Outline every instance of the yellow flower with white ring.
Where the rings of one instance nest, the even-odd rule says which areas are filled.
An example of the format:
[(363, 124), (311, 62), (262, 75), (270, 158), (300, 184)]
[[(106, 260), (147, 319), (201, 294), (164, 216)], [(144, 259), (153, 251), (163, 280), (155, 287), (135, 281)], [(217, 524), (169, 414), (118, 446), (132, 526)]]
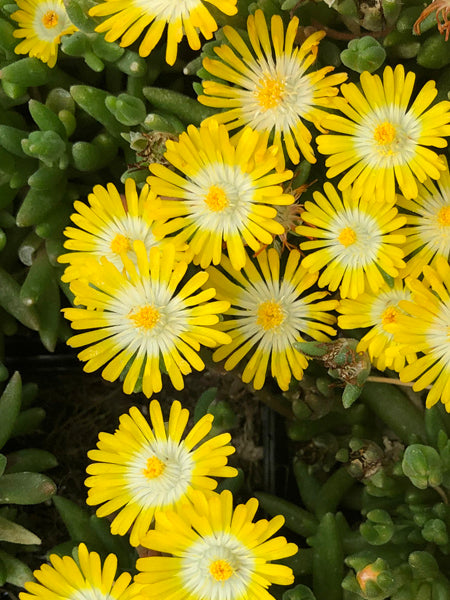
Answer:
[(327, 66), (315, 71), (311, 69), (317, 55), (319, 42), (326, 34), (322, 31), (316, 32), (307, 38), (300, 47), (294, 45), (299, 23), (297, 16), (291, 19), (285, 33), (281, 15), (273, 15), (271, 19), (270, 34), (263, 11), (257, 10), (254, 15), (249, 15), (247, 24), (250, 46), (246, 43), (238, 32), (230, 26), (224, 26), (223, 32), (229, 43), (213, 48), (219, 60), (206, 57), (203, 61), (203, 68), (221, 81), (202, 81), (204, 93), (197, 98), (204, 105), (227, 110), (217, 113), (213, 118), (226, 125), (227, 129), (232, 130), (242, 126), (248, 126), (262, 134), (267, 142), (273, 132), (273, 142), (279, 149), (279, 153), (282, 158), (285, 147), (291, 161), (297, 165), (301, 154), (311, 163), (316, 162), (311, 145), (312, 134), (302, 121), (310, 121), (320, 129), (320, 123), (327, 113), (319, 108), (332, 106), (332, 98), (338, 94), (338, 85), (347, 79), (345, 73), (328, 75), (335, 67)]
[(207, 497), (199, 491), (193, 496), (191, 504), (157, 515), (155, 527), (143, 540), (143, 546), (172, 556), (157, 556), (138, 559), (136, 566), (139, 572), (135, 578), (149, 598), (168, 598), (175, 600), (275, 600), (267, 590), (271, 584), (292, 585), (294, 578), (291, 568), (273, 561), (294, 555), (298, 549), (295, 544), (289, 542), (282, 536), (272, 537), (284, 523), (284, 517), (278, 515), (270, 520), (253, 521), (259, 502), (253, 497), (245, 504), (240, 504), (233, 510), (231, 491)]
[(335, 98), (335, 106), (343, 115), (329, 115), (323, 122), (323, 126), (332, 132), (317, 137), (318, 151), (326, 155), (327, 177), (333, 178), (344, 173), (338, 184), (340, 191), (351, 187), (355, 198), (361, 197), (371, 202), (395, 204), (396, 181), (401, 192), (407, 199), (416, 198), (418, 194), (418, 182), (424, 182), (426, 178), (439, 179), (441, 172), (445, 170), (445, 163), (429, 146), (443, 148), (447, 146), (446, 136), (450, 135), (450, 102), (442, 101), (430, 107), (437, 93), (434, 81), (428, 81), (419, 92), (411, 104), (411, 99), (415, 78), (414, 72), (405, 73), (403, 65), (397, 65), (394, 70), (389, 65), (384, 69), (382, 78), (364, 71), (360, 77), (361, 90), (353, 83), (340, 85), (343, 98)]
[(57, 59), (58, 49), (62, 36), (74, 33), (78, 28), (71, 23), (62, 0), (17, 0), (18, 10), (11, 15), (12, 19), (18, 23), (18, 29), (14, 30), (13, 35), (17, 38), (25, 38), (15, 46), (15, 54), (27, 54), (31, 57), (35, 57), (48, 64), (49, 67), (54, 67)]
[(167, 424), (164, 423), (160, 404), (155, 400), (150, 403), (150, 424), (136, 406), (120, 417), (120, 423), (114, 434), (100, 433), (96, 449), (89, 451), (87, 456), (93, 461), (87, 468), (88, 477), (85, 482), (89, 489), (87, 505), (101, 505), (97, 510), (97, 515), (101, 517), (116, 513), (111, 523), (112, 534), (126, 535), (130, 530), (130, 544), (137, 546), (149, 530), (155, 515), (162, 511), (173, 509), (181, 503), (189, 501), (195, 490), (202, 490), (207, 493), (215, 489), (217, 483), (213, 477), (235, 477), (237, 469), (227, 465), (227, 457), (235, 451), (229, 444), (231, 437), (227, 432), (205, 440), (212, 428), (213, 416), (207, 413), (184, 435), (190, 413), (177, 401), (172, 403)]
[(198, 354), (201, 344), (211, 348), (230, 341), (229, 336), (212, 328), (219, 320), (218, 315), (228, 309), (229, 303), (225, 301), (212, 301), (216, 291), (211, 287), (198, 291), (207, 281), (208, 273), (199, 271), (187, 281), (183, 281), (188, 265), (185, 261), (177, 261), (175, 247), (169, 243), (163, 250), (153, 246), (148, 253), (142, 240), (134, 241), (137, 266), (123, 254), (124, 272), (120, 271), (104, 257), (88, 279), (72, 281), (71, 289), (75, 295), (75, 302), (89, 308), (67, 308), (63, 310), (73, 329), (87, 331), (70, 338), (67, 342), (70, 347), (88, 346), (77, 355), (79, 359), (86, 362), (84, 370), (90, 373), (103, 366), (102, 375), (108, 381), (116, 381), (121, 374), (126, 372), (123, 387), (125, 393), (133, 393), (138, 379), (142, 377), (142, 390), (147, 397), (162, 390), (160, 362), (162, 360), (171, 382), (178, 391), (184, 387), (183, 376), (188, 374), (194, 369), (203, 371), (205, 364)]
[(311, 239), (300, 243), (300, 248), (305, 251), (306, 255), (301, 264), (308, 272), (316, 272), (323, 269), (318, 281), (319, 287), (326, 287), (333, 292), (339, 289), (341, 298), (355, 298), (369, 289), (375, 293), (385, 282), (381, 271), (394, 278), (399, 276), (400, 269), (404, 268), (402, 245), (406, 239), (401, 230), (406, 221), (406, 217), (398, 214), (397, 209), (387, 204), (382, 205), (353, 197), (351, 188), (344, 190), (341, 197), (330, 182), (324, 184), (324, 193), (314, 192), (314, 202), (308, 201), (304, 203), (305, 211), (300, 215), (306, 224), (297, 226), (295, 230), (298, 234)]
[(231, 141), (224, 125), (208, 119), (198, 128), (189, 125), (187, 132), (181, 134), (178, 142), (168, 141), (165, 157), (180, 173), (174, 171), (160, 164), (150, 164), (151, 175), (147, 180), (153, 191), (161, 197), (160, 206), (156, 209), (155, 218), (166, 221), (155, 227), (154, 232), (159, 238), (178, 232), (175, 238), (187, 242), (195, 264), (200, 264), (201, 268), (220, 263), (225, 242), (233, 268), (239, 270), (244, 266), (246, 259), (245, 245), (257, 252), (264, 245), (272, 244), (275, 235), (284, 234), (284, 227), (276, 221), (277, 212), (275, 205), (291, 205), (295, 201), (293, 195), (284, 193), (281, 184), (292, 176), (292, 172), (287, 170), (277, 171), (279, 164), (277, 148), (273, 146), (268, 148), (262, 136), (248, 127), (244, 130), (238, 141)]
[(242, 378), (245, 383), (252, 382), (255, 389), (261, 389), (264, 384), (270, 363), (270, 372), (282, 390), (287, 390), (292, 377), (300, 381), (308, 364), (307, 357), (295, 348), (295, 342), (305, 341), (305, 334), (318, 341), (327, 341), (337, 332), (332, 326), (336, 320), (332, 312), (339, 303), (335, 300), (326, 300), (327, 292), (304, 293), (317, 282), (317, 273), (310, 274), (299, 265), (300, 253), (296, 250), (290, 251), (285, 268), (281, 267), (279, 254), (273, 248), (258, 253), (256, 265), (249, 257), (242, 272), (235, 271), (227, 258), (223, 259), (220, 270), (213, 267), (209, 267), (210, 281), (217, 290), (217, 298), (231, 301), (231, 308), (224, 313), (224, 319), (216, 327), (226, 332), (231, 336), (232, 342), (217, 349), (212, 356), (215, 361), (226, 359), (224, 366), (226, 370), (232, 370), (251, 352), (251, 356), (243, 369)]

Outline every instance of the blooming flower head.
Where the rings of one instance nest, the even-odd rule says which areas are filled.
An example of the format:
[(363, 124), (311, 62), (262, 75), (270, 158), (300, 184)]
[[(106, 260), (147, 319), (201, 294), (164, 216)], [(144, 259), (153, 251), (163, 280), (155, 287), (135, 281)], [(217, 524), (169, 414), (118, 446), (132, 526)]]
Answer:
[(436, 184), (432, 180), (428, 179), (418, 186), (419, 192), (417, 198), (408, 200), (398, 195), (397, 206), (406, 209), (407, 224), (403, 231), (407, 237), (403, 249), (405, 253), (406, 267), (402, 273), (402, 276), (410, 275), (416, 279), (421, 275), (423, 267), (427, 264), (433, 265), (438, 255), (450, 260), (450, 176), (446, 158), (442, 156), (446, 168)]
[(335, 86), (346, 80), (347, 74), (326, 75), (335, 67), (325, 67), (316, 71), (308, 71), (316, 57), (320, 40), (325, 36), (325, 32), (319, 31), (309, 36), (300, 47), (293, 47), (299, 24), (298, 17), (291, 18), (285, 34), (281, 15), (273, 15), (271, 20), (270, 37), (264, 13), (259, 10), (248, 17), (248, 33), (251, 45), (251, 50), (236, 30), (226, 25), (223, 30), (229, 44), (214, 48), (220, 60), (205, 58), (202, 66), (214, 76), (236, 85), (229, 85), (215, 81), (203, 81), (204, 95), (199, 96), (199, 101), (205, 105), (227, 110), (213, 117), (226, 124), (228, 129), (234, 129), (243, 125), (248, 125), (263, 134), (266, 142), (273, 131), (274, 143), (283, 157), (283, 144), (293, 164), (299, 163), (301, 153), (310, 163), (316, 162), (310, 142), (313, 137), (302, 120), (311, 121), (320, 129), (320, 122), (327, 114), (318, 107), (331, 105), (329, 100), (339, 92)]
[(186, 133), (181, 134), (178, 142), (168, 141), (165, 156), (169, 162), (185, 175), (185, 178), (160, 164), (149, 165), (154, 176), (147, 178), (153, 189), (159, 196), (164, 196), (156, 215), (168, 221), (155, 227), (155, 234), (161, 237), (181, 230), (177, 237), (188, 242), (195, 261), (205, 268), (211, 264), (219, 264), (222, 257), (223, 242), (225, 242), (232, 265), (236, 269), (241, 269), (246, 261), (245, 243), (256, 252), (263, 246), (272, 243), (274, 235), (282, 234), (285, 228), (275, 220), (277, 212), (273, 205), (288, 205), (294, 203), (294, 196), (284, 193), (280, 184), (292, 176), (291, 171), (273, 172), (279, 165), (275, 146), (267, 148), (265, 142), (257, 132), (246, 128), (237, 142), (232, 142), (225, 127), (212, 120), (202, 124), (200, 128), (189, 126)]
[(50, 565), (44, 564), (32, 574), (38, 582), (29, 582), (25, 584), (26, 592), (19, 592), (20, 600), (116, 600), (145, 600), (141, 593), (142, 585), (131, 583), (131, 574), (123, 573), (115, 580), (118, 561), (114, 554), (108, 555), (102, 566), (100, 556), (95, 552), (89, 552), (84, 544), (79, 544), (78, 549), (78, 557), (77, 562), (70, 556), (61, 557), (55, 554), (50, 555)]
[(448, 146), (444, 136), (450, 135), (450, 102), (442, 101), (429, 108), (437, 94), (434, 81), (427, 81), (410, 106), (415, 76), (413, 72), (405, 73), (402, 65), (397, 65), (393, 71), (389, 65), (384, 69), (382, 81), (379, 76), (364, 72), (360, 76), (361, 90), (353, 83), (341, 85), (343, 99), (335, 99), (335, 104), (345, 116), (331, 115), (323, 122), (325, 128), (339, 133), (317, 136), (318, 151), (329, 156), (326, 161), (328, 178), (332, 178), (346, 171), (338, 186), (343, 191), (353, 184), (353, 196), (393, 204), (395, 200), (395, 182), (397, 181), (402, 194), (409, 199), (417, 197), (418, 191), (417, 180), (423, 182), (428, 177), (438, 179), (445, 166), (443, 160), (427, 146), (442, 148)]
[(167, 24), (166, 62), (171, 65), (176, 61), (178, 45), (185, 35), (191, 48), (198, 51), (201, 47), (199, 32), (208, 40), (219, 27), (204, 2), (227, 15), (233, 15), (237, 13), (236, 0), (167, 0), (163, 2), (155, 0), (104, 0), (89, 10), (90, 16), (109, 17), (95, 28), (97, 32), (107, 32), (105, 36), (106, 41), (112, 42), (121, 37), (120, 46), (125, 47), (130, 46), (146, 30), (139, 47), (139, 54), (143, 57), (148, 56), (160, 40)]
[[(142, 240), (148, 252), (152, 246), (160, 244), (153, 234), (152, 204), (155, 200), (155, 195), (150, 192), (149, 186), (145, 185), (138, 196), (134, 179), (128, 178), (125, 182), (125, 196), (121, 197), (116, 187), (111, 182), (105, 187), (97, 184), (88, 198), (89, 206), (79, 200), (74, 203), (75, 213), (70, 217), (77, 227), (67, 227), (64, 232), (68, 239), (63, 246), (72, 252), (58, 256), (58, 262), (69, 263), (61, 280), (69, 282), (86, 274), (90, 263), (94, 268), (100, 258), (105, 257), (120, 270), (123, 269), (122, 254), (134, 261), (136, 256), (133, 250), (133, 241)], [(177, 250), (184, 250), (183, 246), (178, 245)]]
[[(411, 300), (411, 294), (409, 290), (404, 288), (403, 280), (397, 277), (391, 287), (386, 284), (375, 293), (368, 291), (360, 295), (355, 299), (342, 299), (337, 309), (341, 314), (338, 318), (338, 325), (340, 329), (371, 328), (360, 340), (357, 347), (358, 352), (368, 351), (370, 359), (376, 368), (383, 371), (387, 368), (398, 371), (405, 366), (405, 356), (400, 350), (400, 346), (395, 340), (389, 329), (391, 324), (396, 322), (398, 315), (403, 312), (398, 305), (401, 300)], [(407, 357), (409, 363), (415, 359), (415, 353)]]
[(216, 293), (212, 287), (196, 293), (209, 277), (207, 273), (199, 271), (182, 286), (182, 281), (187, 269), (187, 263), (183, 261), (175, 262), (175, 246), (167, 244), (163, 253), (158, 247), (152, 247), (148, 253), (142, 240), (136, 240), (133, 245), (136, 255), (137, 266), (123, 254), (125, 272), (121, 272), (110, 262), (104, 258), (96, 271), (92, 273), (89, 280), (72, 281), (71, 288), (76, 297), (76, 303), (90, 308), (64, 308), (65, 317), (70, 320), (73, 329), (84, 329), (89, 331), (71, 337), (67, 342), (70, 347), (89, 346), (78, 354), (80, 360), (87, 361), (84, 370), (90, 373), (103, 366), (102, 376), (109, 381), (114, 381), (127, 369), (123, 389), (126, 394), (133, 393), (138, 378), (142, 377), (142, 390), (147, 397), (160, 391), (162, 387), (160, 364), (161, 358), (173, 385), (178, 390), (183, 388), (183, 376), (191, 372), (191, 367), (201, 371), (205, 366), (197, 353), (202, 345), (213, 347), (229, 341), (229, 336), (212, 328), (219, 320), (217, 314), (225, 311), (229, 305), (228, 301), (209, 302)]
[(226, 319), (217, 325), (220, 330), (228, 332), (232, 339), (232, 343), (220, 347), (213, 353), (213, 359), (217, 361), (227, 358), (224, 367), (228, 370), (233, 369), (250, 351), (254, 350), (243, 371), (242, 378), (245, 383), (253, 381), (254, 389), (262, 389), (269, 363), (271, 374), (277, 381), (281, 389), (287, 390), (292, 376), (300, 381), (308, 362), (304, 354), (294, 348), (295, 342), (304, 341), (303, 335), (307, 335), (318, 341), (328, 341), (336, 332), (331, 326), (335, 321), (335, 316), (329, 313), (339, 304), (334, 300), (322, 300), (328, 292), (314, 292), (303, 295), (317, 280), (317, 273), (310, 274), (299, 265), (300, 253), (296, 250), (291, 251), (284, 269), (280, 269), (280, 259), (276, 250), (272, 248), (257, 255), (257, 267), (249, 258), (242, 272), (236, 271), (225, 257), (221, 265), (228, 276), (213, 267), (209, 267), (210, 279), (217, 291), (217, 298), (228, 299), (232, 305), (225, 315)]
[(143, 584), (143, 591), (150, 598), (167, 598), (171, 600), (275, 600), (266, 590), (271, 584), (290, 585), (295, 580), (289, 567), (271, 562), (297, 553), (297, 546), (280, 536), (272, 537), (284, 523), (283, 516), (277, 516), (270, 520), (253, 521), (259, 502), (253, 497), (245, 504), (240, 504), (233, 510), (231, 493), (226, 491), (208, 498), (198, 492), (193, 503), (176, 512), (171, 511), (156, 516), (156, 529), (149, 532), (143, 542), (145, 547), (173, 555), (142, 558), (138, 559), (136, 581)]
[(48, 64), (49, 67), (54, 67), (56, 63), (59, 44), (62, 36), (74, 33), (77, 29), (70, 20), (67, 14), (62, 0), (17, 0), (16, 4), (19, 9), (12, 14), (11, 18), (18, 23), (19, 28), (13, 31), (14, 37), (24, 38), (15, 48), (16, 54), (27, 54), (31, 57), (35, 57)]
[(87, 505), (102, 505), (97, 510), (97, 516), (102, 517), (118, 511), (111, 524), (112, 534), (125, 535), (131, 527), (130, 544), (137, 546), (149, 529), (155, 514), (173, 508), (190, 499), (196, 489), (207, 493), (215, 488), (218, 483), (211, 477), (235, 477), (237, 470), (227, 465), (227, 456), (235, 451), (229, 444), (231, 437), (227, 432), (202, 442), (211, 430), (213, 415), (207, 414), (198, 421), (183, 440), (182, 439), (189, 416), (189, 411), (182, 408), (178, 401), (173, 402), (167, 426), (165, 425), (160, 405), (155, 399), (150, 404), (151, 426), (136, 406), (120, 417), (120, 425), (114, 434), (100, 433), (96, 450), (92, 450), (87, 454), (93, 462), (87, 467), (88, 477), (85, 483), (89, 488)]
[(409, 382), (415, 380), (412, 390), (421, 391), (431, 384), (431, 389), (427, 395), (426, 406), (429, 408), (441, 400), (448, 412), (450, 412), (450, 340), (449, 336), (450, 328), (450, 265), (444, 258), (438, 257), (433, 267), (425, 266), (423, 270), (423, 282), (409, 277), (406, 282), (412, 293), (412, 299), (399, 302), (400, 308), (408, 314), (399, 314), (396, 322), (391, 324), (391, 330), (396, 341), (403, 345), (403, 352), (420, 353), (419, 357), (401, 370), (399, 374), (401, 381)]
[(318, 281), (320, 287), (328, 286), (329, 290), (336, 291), (339, 287), (341, 298), (355, 298), (369, 288), (374, 294), (385, 284), (381, 270), (394, 278), (399, 275), (399, 269), (405, 266), (403, 259), (403, 250), (398, 246), (404, 243), (406, 237), (397, 231), (406, 221), (406, 217), (398, 215), (397, 209), (386, 204), (382, 205), (375, 204), (363, 199), (355, 199), (349, 188), (344, 191), (341, 198), (331, 183), (326, 182), (324, 186), (325, 195), (319, 192), (313, 194), (315, 202), (305, 201), (305, 210), (302, 214), (302, 219), (310, 225), (300, 225), (295, 229), (298, 234), (314, 239), (300, 243), (300, 248), (308, 252), (301, 265), (310, 272), (315, 272), (325, 267)]

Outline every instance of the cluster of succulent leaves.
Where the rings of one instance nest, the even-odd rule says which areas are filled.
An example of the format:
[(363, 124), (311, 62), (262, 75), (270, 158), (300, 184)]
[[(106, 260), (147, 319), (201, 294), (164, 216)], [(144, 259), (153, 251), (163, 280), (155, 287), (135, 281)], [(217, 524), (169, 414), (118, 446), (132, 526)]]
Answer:
[[(8, 0), (0, 0), (0, 361), (5, 358), (4, 338), (26, 329), (36, 331), (49, 352), (69, 334), (60, 312), (61, 305), (72, 300), (68, 287), (60, 281), (61, 269), (56, 260), (63, 250), (63, 229), (69, 222), (74, 200), (85, 198), (95, 184), (118, 183), (128, 176), (144, 182), (149, 162), (163, 161), (166, 140), (184, 131), (189, 122), (197, 125), (212, 112), (193, 98), (202, 86), (193, 76), (202, 77), (201, 57), (184, 51), (192, 60), (187, 64), (180, 58), (170, 70), (165, 64), (163, 47), (144, 60), (132, 49), (124, 49), (95, 32), (96, 21), (86, 16), (92, 0), (67, 0), (66, 10), (79, 31), (62, 39), (57, 66), (51, 69), (36, 58), (16, 56), (11, 15), (18, 7)], [(450, 417), (440, 405), (426, 411), (397, 388), (365, 381), (370, 368), (364, 357), (358, 357), (358, 377), (348, 377), (347, 360), (354, 361), (354, 341), (344, 349), (309, 348), (310, 355), (322, 360), (313, 362), (299, 388), (280, 397), (295, 455), (293, 467), (300, 497), (289, 502), (262, 492), (258, 496), (267, 513), (285, 515), (287, 527), (299, 537), (302, 550), (290, 562), (300, 583), (282, 596), (284, 600), (430, 599), (443, 600), (450, 597), (449, 537), (450, 509), (447, 500), (450, 488)], [(419, 36), (412, 30), (425, 5), (417, 0), (377, 0), (363, 4), (354, 0), (303, 1), (289, 0), (240, 1), (238, 15), (228, 20), (215, 14), (218, 23), (244, 28), (246, 14), (260, 8), (269, 16), (274, 13), (298, 16), (302, 27), (325, 26), (329, 35), (319, 46), (318, 66), (330, 65), (356, 75), (365, 70), (373, 72), (386, 63), (402, 62), (419, 77), (436, 78), (440, 99), (446, 99), (450, 83), (450, 54), (445, 37), (438, 32), (434, 13), (421, 22)], [(20, 505), (41, 502), (53, 495), (56, 486), (40, 472), (56, 464), (53, 456), (40, 449), (7, 450), (0, 457), (0, 586), (6, 581), (20, 587), (31, 575), (29, 567), (15, 557), (23, 546), (36, 548), (40, 539), (20, 523), (24, 515)], [(107, 525), (64, 498), (54, 497), (55, 506), (68, 529), (71, 541), (54, 550), (63, 554), (81, 540), (100, 553), (116, 552), (123, 568), (134, 563), (127, 543), (111, 535)], [(37, 392), (30, 383), (22, 387), (18, 374), (12, 376), (0, 399), (0, 449), (12, 438), (34, 431), (43, 417), (42, 409), (30, 406)], [(301, 183), (323, 178), (323, 164), (301, 173)], [(213, 55), (213, 47), (225, 39), (220, 28), (213, 41), (204, 45), (202, 55)], [(0, 381), (8, 380), (8, 369), (0, 362)]]
[(37, 448), (20, 447), (10, 452), (12, 442), (17, 448), (17, 441), (34, 432), (45, 416), (43, 409), (32, 405), (37, 393), (37, 386), (33, 384), (22, 385), (20, 374), (16, 372), (5, 387), (0, 398), (0, 473), (0, 585), (7, 583), (22, 587), (33, 576), (28, 564), (16, 557), (27, 550), (33, 550), (41, 545), (41, 539), (26, 527), (27, 513), (22, 506), (39, 504), (47, 500), (56, 492), (56, 484), (42, 472), (57, 466), (57, 460), (50, 452)]

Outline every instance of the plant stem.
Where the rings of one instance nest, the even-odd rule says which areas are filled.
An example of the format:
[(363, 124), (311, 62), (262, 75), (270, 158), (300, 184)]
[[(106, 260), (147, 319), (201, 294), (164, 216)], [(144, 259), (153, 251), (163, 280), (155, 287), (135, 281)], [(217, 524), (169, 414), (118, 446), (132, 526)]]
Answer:
[[(370, 382), (385, 383), (401, 386), (409, 387), (413, 387), (414, 383), (415, 382), (403, 382), (398, 379), (391, 378), (387, 377), (375, 376), (369, 376), (366, 381)], [(431, 389), (431, 386), (427, 386), (423, 389)]]

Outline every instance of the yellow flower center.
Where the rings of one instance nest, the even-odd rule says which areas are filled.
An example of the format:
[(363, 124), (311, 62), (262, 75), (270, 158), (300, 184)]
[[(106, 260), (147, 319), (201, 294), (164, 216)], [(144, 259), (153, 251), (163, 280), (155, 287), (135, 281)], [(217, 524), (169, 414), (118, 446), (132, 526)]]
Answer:
[(256, 92), (257, 100), (262, 109), (267, 110), (276, 107), (283, 99), (285, 88), (285, 82), (281, 80), (267, 77), (260, 79), (258, 88)]
[(208, 192), (204, 198), (205, 202), (211, 211), (215, 212), (219, 212), (226, 208), (230, 204), (226, 194), (223, 189), (215, 185), (213, 185), (209, 188)]
[(44, 26), (48, 29), (54, 28), (58, 23), (58, 14), (53, 10), (48, 10), (44, 15), (42, 18), (42, 22)]
[(385, 146), (391, 143), (395, 140), (396, 134), (396, 129), (391, 123), (387, 122), (383, 122), (375, 128), (374, 134), (374, 138), (377, 143), (381, 145)]
[(384, 327), (389, 324), (396, 322), (399, 311), (395, 306), (388, 306), (383, 312), (381, 318), (382, 323), (383, 327)]
[(347, 247), (355, 243), (357, 238), (355, 231), (351, 228), (349, 227), (345, 227), (341, 232), (338, 238), (339, 242), (344, 246)]
[(274, 329), (280, 325), (283, 321), (285, 317), (282, 309), (278, 303), (274, 301), (267, 301), (260, 304), (257, 313), (257, 324), (262, 326), (264, 330)]
[(134, 323), (136, 327), (141, 327), (148, 330), (152, 329), (157, 324), (160, 319), (160, 314), (159, 310), (150, 305), (146, 305), (140, 309), (134, 314), (129, 315), (129, 317)]
[(164, 462), (163, 462), (155, 456), (151, 456), (153, 457), (148, 458), (146, 466), (143, 470), (143, 474), (149, 479), (154, 479), (160, 476), (164, 471), (166, 466)]
[(437, 218), (440, 225), (449, 226), (450, 224), (450, 206), (446, 206), (441, 208), (438, 214)]
[(119, 255), (124, 252), (128, 252), (130, 248), (130, 240), (122, 234), (117, 234), (111, 242), (110, 247), (112, 252)]
[(225, 581), (230, 578), (233, 574), (233, 569), (227, 560), (218, 559), (212, 562), (209, 567), (209, 571), (213, 578), (217, 581)]

